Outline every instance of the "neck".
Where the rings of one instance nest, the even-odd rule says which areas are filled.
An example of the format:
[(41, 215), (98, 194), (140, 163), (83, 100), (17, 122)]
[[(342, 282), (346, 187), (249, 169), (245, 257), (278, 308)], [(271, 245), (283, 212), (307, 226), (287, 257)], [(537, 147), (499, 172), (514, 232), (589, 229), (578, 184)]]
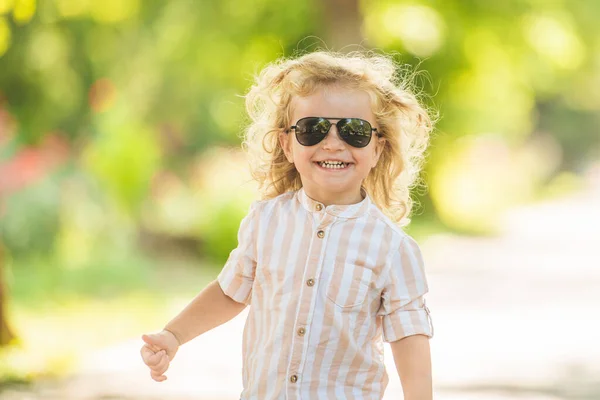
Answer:
[(305, 192), (308, 197), (325, 205), (325, 206), (334, 205), (348, 205), (355, 204), (361, 202), (364, 198), (361, 192), (360, 187), (354, 192), (340, 192), (338, 193), (329, 191), (319, 190), (314, 188), (310, 188), (304, 187)]

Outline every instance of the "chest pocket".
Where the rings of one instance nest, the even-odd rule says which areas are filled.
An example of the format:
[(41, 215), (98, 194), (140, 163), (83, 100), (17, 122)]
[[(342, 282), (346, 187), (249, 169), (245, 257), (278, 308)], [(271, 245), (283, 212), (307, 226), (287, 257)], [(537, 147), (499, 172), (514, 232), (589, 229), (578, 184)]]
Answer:
[(347, 263), (335, 265), (326, 288), (326, 297), (344, 311), (349, 311), (358, 308), (364, 303), (369, 291), (370, 286), (373, 277), (373, 273), (370, 269)]

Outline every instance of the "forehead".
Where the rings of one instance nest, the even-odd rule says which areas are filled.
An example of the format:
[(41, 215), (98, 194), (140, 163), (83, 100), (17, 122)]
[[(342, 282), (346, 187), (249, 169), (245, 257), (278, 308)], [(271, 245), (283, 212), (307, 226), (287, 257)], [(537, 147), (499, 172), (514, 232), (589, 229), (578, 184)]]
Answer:
[(327, 86), (317, 90), (308, 96), (297, 97), (293, 98), (291, 105), (292, 112), (291, 116), (292, 121), (296, 121), (301, 118), (310, 116), (331, 117), (352, 117), (365, 119), (371, 122), (375, 122), (371, 107), (371, 102), (370, 97), (367, 92), (360, 90), (347, 88), (336, 86)]

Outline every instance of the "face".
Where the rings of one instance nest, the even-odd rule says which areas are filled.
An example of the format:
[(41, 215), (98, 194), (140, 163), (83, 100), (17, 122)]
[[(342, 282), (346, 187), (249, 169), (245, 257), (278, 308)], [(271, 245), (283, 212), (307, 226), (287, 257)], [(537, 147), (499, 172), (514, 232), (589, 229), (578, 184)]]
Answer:
[[(280, 134), (280, 142), (289, 161), (294, 164), (300, 175), (303, 186), (308, 196), (327, 205), (332, 204), (353, 204), (361, 201), (360, 186), (376, 164), (381, 154), (385, 140), (374, 133), (370, 142), (365, 148), (356, 148), (346, 143), (339, 137), (336, 125), (337, 119), (331, 119), (332, 125), (326, 137), (318, 144), (311, 146), (303, 146), (297, 141), (294, 130)], [(292, 114), (291, 123), (295, 124), (300, 118), (311, 117), (360, 118), (369, 122), (373, 128), (378, 128), (372, 113), (369, 95), (363, 91), (334, 86), (323, 88), (308, 96), (295, 98), (292, 102)], [(344, 162), (343, 167), (327, 165), (326, 160), (333, 163)]]

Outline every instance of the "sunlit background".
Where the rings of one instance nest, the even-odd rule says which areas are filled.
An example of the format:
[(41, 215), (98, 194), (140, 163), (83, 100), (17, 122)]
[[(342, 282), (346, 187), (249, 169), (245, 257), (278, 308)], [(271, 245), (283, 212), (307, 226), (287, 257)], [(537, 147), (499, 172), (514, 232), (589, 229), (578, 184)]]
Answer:
[[(440, 115), (423, 174), (428, 187), (414, 194), (419, 204), (408, 231), (421, 242), (427, 263), (436, 336), (432, 341), (435, 392), (438, 399), (600, 399), (600, 325), (597, 316), (600, 296), (600, 3), (594, 0), (566, 1), (522, 0), (490, 1), (280, 0), (146, 1), (136, 0), (0, 0), (0, 399), (233, 399), (241, 388), (241, 338), (244, 315), (185, 346), (173, 363), (167, 383), (153, 383), (139, 358), (140, 334), (157, 330), (216, 275), (236, 243), (237, 226), (257, 194), (239, 144), (246, 121), (243, 99), (255, 73), (275, 59), (321, 48), (344, 51), (374, 49), (392, 53), (398, 62), (422, 71), (414, 81), (424, 103)], [(387, 347), (390, 384), (386, 399), (401, 398), (400, 384)]]

